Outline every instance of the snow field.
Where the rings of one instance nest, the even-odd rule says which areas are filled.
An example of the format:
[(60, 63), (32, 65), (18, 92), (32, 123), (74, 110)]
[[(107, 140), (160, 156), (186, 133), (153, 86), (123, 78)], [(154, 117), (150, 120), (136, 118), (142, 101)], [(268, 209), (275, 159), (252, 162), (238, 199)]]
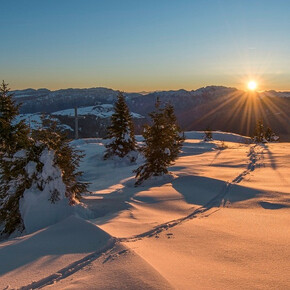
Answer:
[[(0, 243), (0, 288), (28, 287), (23, 289), (47, 288), (60, 289), (122, 289), (127, 288), (152, 289), (286, 289), (290, 287), (289, 273), (290, 245), (289, 223), (290, 211), (289, 185), (290, 155), (288, 143), (281, 143), (260, 145), (248, 144), (247, 138), (234, 134), (218, 132), (213, 132), (213, 142), (202, 142), (203, 132), (186, 132), (187, 137), (181, 155), (174, 166), (170, 167), (171, 175), (152, 179), (139, 187), (135, 187), (132, 170), (138, 167), (142, 160), (130, 166), (117, 160), (102, 160), (105, 145), (101, 139), (85, 139), (72, 142), (86, 154), (80, 168), (84, 173), (83, 180), (91, 182), (90, 189), (92, 194), (84, 197), (82, 201), (88, 209), (82, 218), (72, 216), (30, 234)], [(227, 146), (221, 149), (221, 140)]]

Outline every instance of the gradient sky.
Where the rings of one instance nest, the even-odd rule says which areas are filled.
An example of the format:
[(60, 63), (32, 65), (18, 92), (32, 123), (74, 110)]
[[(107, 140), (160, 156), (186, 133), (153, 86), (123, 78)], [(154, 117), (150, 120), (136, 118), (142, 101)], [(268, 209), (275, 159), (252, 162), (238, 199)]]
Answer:
[(290, 0), (205, 0), (201, 1), (187, 0), (63, 0), (0, 0), (0, 78), (9, 83), (12, 89), (35, 88), (45, 87), (51, 89), (74, 87), (96, 87), (100, 86), (129, 91), (143, 91), (177, 89), (182, 88), (190, 90), (212, 84), (238, 87), (244, 90), (246, 81), (253, 79), (258, 81), (260, 89), (290, 90)]

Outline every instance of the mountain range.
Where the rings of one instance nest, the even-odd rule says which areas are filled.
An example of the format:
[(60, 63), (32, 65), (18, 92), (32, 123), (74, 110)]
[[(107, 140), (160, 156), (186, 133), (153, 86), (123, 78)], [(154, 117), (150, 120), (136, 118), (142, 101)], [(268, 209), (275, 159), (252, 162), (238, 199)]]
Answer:
[[(290, 139), (290, 92), (265, 91), (261, 92), (246, 92), (234, 88), (219, 86), (210, 86), (188, 91), (183, 89), (177, 90), (134, 93), (124, 93), (128, 105), (132, 113), (136, 128), (136, 134), (140, 133), (144, 124), (149, 122), (148, 113), (154, 110), (154, 105), (158, 96), (162, 103), (171, 103), (174, 107), (179, 124), (183, 130), (204, 130), (208, 128), (215, 130), (227, 131), (250, 136), (253, 134), (255, 125), (258, 120), (262, 120), (265, 126), (269, 126), (285, 141)], [(72, 115), (72, 109), (78, 106), (79, 114), (84, 117), (79, 120), (80, 137), (104, 137), (106, 133), (106, 127), (109, 123), (118, 91), (106, 88), (99, 87), (84, 89), (64, 89), (53, 91), (46, 89), (29, 89), (13, 91), (15, 100), (22, 104), (20, 111), (22, 117), (39, 115), (40, 113), (51, 114), (57, 118), (73, 132), (74, 122)]]

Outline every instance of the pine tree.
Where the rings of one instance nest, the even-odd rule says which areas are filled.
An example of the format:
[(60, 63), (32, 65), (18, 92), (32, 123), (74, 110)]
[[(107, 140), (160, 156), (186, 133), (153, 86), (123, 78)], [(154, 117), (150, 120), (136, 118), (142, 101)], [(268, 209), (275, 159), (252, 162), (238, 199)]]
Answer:
[(271, 142), (275, 142), (279, 141), (279, 136), (276, 135), (270, 127), (267, 127), (267, 130), (265, 132), (265, 137), (266, 141)]
[(139, 185), (145, 180), (153, 176), (160, 176), (168, 173), (168, 167), (174, 163), (181, 149), (184, 138), (184, 134), (182, 137), (180, 127), (176, 123), (176, 118), (174, 114), (174, 110), (172, 106), (168, 104), (165, 108), (161, 108), (159, 99), (157, 99), (155, 106), (155, 111), (149, 114), (152, 120), (152, 125), (146, 125), (144, 128), (143, 134), (145, 145), (141, 150), (146, 158), (146, 162), (135, 170), (137, 180), (135, 185)]
[[(106, 145), (106, 150), (104, 155), (104, 159), (107, 159), (111, 157), (116, 156), (123, 158), (131, 152), (136, 150), (136, 143), (134, 133), (134, 128), (130, 112), (123, 95), (120, 91), (119, 93), (114, 108), (114, 112), (111, 118), (111, 124), (108, 128), (108, 133), (107, 137), (111, 139), (110, 143)], [(136, 157), (132, 156), (130, 161), (134, 162)]]
[(0, 87), (0, 152), (4, 152), (8, 154), (12, 154), (21, 149), (29, 146), (29, 140), (28, 136), (29, 132), (29, 128), (25, 125), (24, 121), (16, 122), (15, 118), (16, 118), (19, 113), (19, 109), (20, 105), (16, 103), (13, 99), (13, 95), (10, 91), (7, 84), (3, 81)]
[(82, 193), (88, 192), (88, 183), (81, 182), (79, 179), (84, 172), (76, 171), (83, 156), (81, 151), (75, 149), (70, 145), (70, 141), (67, 137), (67, 135), (60, 130), (56, 121), (49, 118), (42, 116), (42, 128), (37, 129), (32, 131), (32, 138), (41, 142), (47, 146), (51, 150), (55, 151), (55, 164), (61, 169), (62, 173), (62, 177), (63, 181), (66, 186), (66, 196), (69, 200), (71, 205), (80, 200)]
[(256, 126), (254, 134), (254, 142), (259, 143), (266, 142), (265, 135), (264, 125), (262, 121), (263, 120), (258, 120)]
[(268, 126), (265, 132), (265, 139), (269, 142), (273, 141), (272, 140), (273, 131), (271, 131), (273, 130), (269, 127)]
[(82, 154), (70, 146), (69, 141), (57, 128), (56, 122), (43, 119), (43, 127), (33, 131), (29, 138), (29, 130), (23, 122), (16, 122), (19, 106), (14, 102), (6, 84), (3, 82), (0, 92), (0, 129), (1, 133), (0, 156), (0, 167), (1, 171), (0, 180), (0, 233), (8, 235), (17, 230), (21, 232), (25, 228), (21, 214), (20, 207), (20, 201), (27, 193), (38, 190), (41, 195), (46, 196), (49, 203), (55, 203), (64, 198), (68, 199), (68, 204), (75, 204), (81, 197), (81, 193), (86, 192), (88, 184), (80, 182), (78, 179), (83, 173), (77, 171)]
[(29, 137), (29, 128), (25, 125), (24, 121), (17, 122), (16, 118), (19, 113), (19, 107), (13, 99), (13, 95), (4, 80), (0, 86), (0, 172), (1, 175), (0, 180), (0, 232), (3, 231), (7, 233), (11, 233), (12, 229), (21, 224), (21, 217), (19, 211), (19, 200), (23, 192), (28, 184), (24, 174), (25, 160), (21, 157), (27, 148), (33, 143)]

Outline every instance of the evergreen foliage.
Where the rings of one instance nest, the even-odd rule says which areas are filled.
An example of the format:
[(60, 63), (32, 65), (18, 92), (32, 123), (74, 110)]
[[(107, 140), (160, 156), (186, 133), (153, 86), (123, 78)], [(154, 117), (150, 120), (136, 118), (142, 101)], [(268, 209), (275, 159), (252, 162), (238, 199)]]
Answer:
[(181, 130), (177, 124), (173, 106), (169, 104), (164, 107), (166, 108), (161, 108), (159, 99), (157, 99), (155, 106), (155, 111), (149, 114), (152, 120), (152, 125), (146, 125), (144, 128), (143, 134), (145, 145), (140, 149), (146, 159), (145, 163), (135, 170), (137, 180), (135, 185), (139, 185), (145, 180), (152, 176), (160, 176), (168, 173), (168, 167), (174, 163), (181, 149), (184, 138), (184, 133), (181, 137)]
[(0, 167), (1, 172), (0, 179), (0, 233), (8, 235), (16, 231), (24, 231), (24, 226), (20, 210), (20, 201), (25, 194), (26, 190), (33, 191), (38, 190), (40, 194), (45, 194), (48, 198), (48, 202), (55, 203), (60, 199), (67, 198), (70, 204), (75, 204), (81, 197), (81, 193), (87, 192), (88, 183), (83, 183), (77, 180), (83, 173), (77, 171), (80, 160), (82, 156), (79, 151), (74, 149), (70, 146), (69, 141), (66, 137), (57, 127), (57, 122), (43, 118), (43, 127), (33, 131), (29, 137), (29, 128), (25, 125), (23, 121), (17, 123), (15, 117), (18, 115), (19, 107), (12, 98), (7, 85), (3, 82), (0, 88)]
[(0, 232), (3, 231), (10, 234), (15, 225), (21, 225), (21, 219), (19, 211), (19, 200), (28, 183), (23, 172), (25, 165), (25, 160), (19, 157), (18, 154), (31, 146), (32, 142), (29, 136), (29, 128), (25, 125), (24, 121), (16, 122), (16, 117), (19, 113), (19, 107), (13, 99), (13, 94), (11, 94), (7, 84), (3, 81), (0, 87), (0, 172), (1, 176), (0, 181)]
[(87, 192), (88, 192), (88, 183), (80, 182), (79, 179), (84, 172), (76, 171), (83, 156), (80, 150), (75, 149), (69, 144), (70, 140), (66, 137), (68, 136), (60, 130), (56, 121), (49, 118), (45, 118), (43, 115), (42, 120), (42, 128), (37, 129), (32, 131), (32, 138), (41, 142), (47, 146), (47, 147), (55, 152), (55, 164), (61, 169), (62, 173), (62, 177), (63, 181), (66, 186), (66, 196), (69, 200), (70, 204), (74, 204), (81, 199), (81, 194)]
[(28, 136), (29, 132), (29, 128), (25, 125), (24, 121), (16, 122), (15, 119), (19, 113), (19, 109), (20, 105), (16, 103), (13, 99), (13, 95), (10, 91), (7, 84), (3, 81), (0, 87), (0, 153), (4, 152), (8, 154), (12, 154), (21, 149), (25, 148), (29, 146), (29, 140)]
[[(134, 127), (129, 109), (126, 103), (122, 92), (119, 92), (114, 108), (114, 113), (111, 118), (111, 124), (108, 128), (108, 133), (107, 137), (111, 139), (110, 143), (106, 145), (106, 150), (104, 155), (104, 159), (107, 159), (111, 157), (116, 156), (123, 158), (131, 152), (136, 150), (136, 143), (134, 133)], [(131, 162), (135, 161), (135, 157), (132, 157)]]
[(267, 127), (266, 131), (263, 123), (262, 120), (258, 120), (256, 126), (253, 139), (255, 141), (253, 142), (259, 143), (274, 142), (279, 141), (279, 137), (274, 133), (270, 127)]
[(266, 142), (265, 136), (264, 125), (262, 121), (263, 120), (258, 120), (256, 126), (254, 134), (254, 141), (257, 143), (262, 143)]

